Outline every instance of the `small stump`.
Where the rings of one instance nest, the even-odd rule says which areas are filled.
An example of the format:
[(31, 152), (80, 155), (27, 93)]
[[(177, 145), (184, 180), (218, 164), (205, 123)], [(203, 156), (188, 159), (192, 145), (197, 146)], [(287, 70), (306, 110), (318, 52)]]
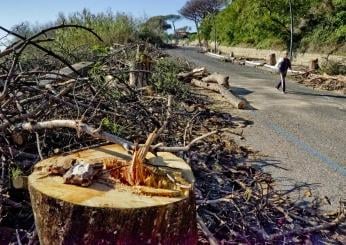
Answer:
[[(148, 166), (154, 167), (162, 174), (167, 170), (180, 172), (182, 178), (191, 184), (180, 196), (169, 194), (171, 190), (156, 189), (152, 187), (130, 186), (123, 183), (105, 183), (97, 181), (90, 186), (86, 187), (64, 184), (63, 177), (55, 175), (44, 175), (42, 170), (58, 165), (65, 166), (70, 160), (81, 160), (92, 163), (101, 163), (107, 164), (114, 159), (130, 160), (131, 156), (119, 145), (110, 145), (76, 153), (68, 156), (59, 156), (44, 160), (37, 164), (34, 171), (29, 177), (29, 188), (36, 227), (41, 244), (166, 244), (197, 244), (196, 212), (193, 191), (194, 178), (190, 167), (181, 159), (170, 153), (147, 154)], [(160, 195), (162, 191), (168, 195)]]
[(312, 61), (311, 59), (310, 66), (310, 70), (318, 70), (319, 68), (319, 63), (318, 59), (313, 59)]
[(276, 54), (274, 53), (270, 53), (272, 54), (269, 54), (267, 61), (268, 64), (272, 66), (276, 65), (277, 61), (276, 60)]

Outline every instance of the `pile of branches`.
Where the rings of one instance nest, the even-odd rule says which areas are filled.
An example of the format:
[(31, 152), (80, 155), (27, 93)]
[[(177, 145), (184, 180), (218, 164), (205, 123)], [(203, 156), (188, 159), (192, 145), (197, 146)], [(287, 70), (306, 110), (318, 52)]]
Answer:
[(319, 74), (308, 73), (298, 78), (298, 82), (305, 85), (318, 89), (326, 90), (331, 91), (337, 91), (343, 93), (341, 94), (346, 94), (346, 76), (340, 75), (335, 76), (331, 76), (326, 74), (321, 75)]
[[(128, 83), (130, 70), (128, 63), (137, 44), (121, 45), (111, 48), (109, 53), (92, 60), (94, 64), (88, 74), (78, 70), (63, 58), (48, 50), (44, 50), (50, 59), (55, 59), (70, 69), (71, 73), (67, 75), (47, 70), (35, 69), (25, 70), (20, 66), (21, 54), (27, 45), (45, 49), (38, 41), (46, 31), (34, 38), (17, 37), (23, 40), (2, 53), (0, 84), (0, 243), (37, 244), (37, 237), (27, 191), (13, 188), (12, 181), (14, 176), (30, 174), (35, 164), (42, 159), (59, 154), (68, 154), (79, 150), (102, 145), (111, 142), (120, 144), (129, 149), (133, 148), (133, 142), (144, 142), (148, 135), (156, 129), (160, 132), (156, 144), (151, 151), (171, 151), (183, 158), (192, 166), (196, 179), (196, 196), (198, 207), (198, 221), (200, 229), (200, 243), (255, 243), (300, 242), (325, 237), (337, 240), (333, 235), (338, 234), (339, 225), (345, 220), (343, 202), (338, 211), (328, 216), (320, 212), (318, 202), (314, 202), (308, 207), (302, 207), (291, 201), (286, 194), (275, 191), (273, 178), (256, 167), (241, 164), (249, 157), (256, 154), (236, 144), (234, 138), (242, 138), (242, 131), (230, 114), (210, 110), (208, 106), (213, 102), (207, 98), (192, 92), (183, 98), (175, 95), (172, 101), (163, 93), (130, 87)], [(148, 52), (154, 60), (166, 56), (159, 50), (149, 47)], [(244, 119), (242, 125), (248, 124)], [(69, 28), (64, 25), (58, 28)]]

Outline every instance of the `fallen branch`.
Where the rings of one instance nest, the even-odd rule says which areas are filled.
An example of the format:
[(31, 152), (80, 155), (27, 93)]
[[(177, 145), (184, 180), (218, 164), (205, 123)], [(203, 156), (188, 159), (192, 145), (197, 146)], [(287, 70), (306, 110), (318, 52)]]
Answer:
[(78, 135), (81, 133), (85, 133), (95, 138), (99, 139), (103, 139), (108, 141), (114, 143), (122, 145), (126, 149), (130, 149), (133, 145), (131, 142), (114, 135), (92, 127), (78, 120), (54, 120), (50, 121), (32, 123), (30, 122), (17, 125), (16, 130), (23, 130), (32, 132), (35, 131), (45, 129), (68, 128), (75, 129)]

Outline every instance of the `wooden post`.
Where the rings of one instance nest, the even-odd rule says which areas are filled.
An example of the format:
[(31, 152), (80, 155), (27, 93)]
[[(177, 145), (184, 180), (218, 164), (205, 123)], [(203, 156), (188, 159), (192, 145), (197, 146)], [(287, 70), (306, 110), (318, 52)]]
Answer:
[(181, 159), (170, 153), (158, 153), (157, 157), (149, 153), (147, 158), (151, 165), (158, 166), (158, 171), (163, 168), (180, 172), (180, 176), (191, 184), (181, 196), (156, 196), (155, 192), (170, 191), (165, 189), (158, 189), (140, 186), (130, 186), (119, 183), (94, 183), (89, 188), (64, 184), (61, 176), (45, 176), (43, 169), (51, 168), (57, 164), (63, 165), (72, 159), (82, 160), (91, 164), (97, 162), (107, 164), (118, 159), (127, 159), (131, 157), (120, 145), (110, 145), (75, 153), (69, 156), (59, 156), (44, 160), (36, 165), (35, 170), (29, 177), (29, 188), (36, 227), (41, 245), (69, 244), (197, 244), (196, 211), (193, 189), (194, 178), (190, 167)]

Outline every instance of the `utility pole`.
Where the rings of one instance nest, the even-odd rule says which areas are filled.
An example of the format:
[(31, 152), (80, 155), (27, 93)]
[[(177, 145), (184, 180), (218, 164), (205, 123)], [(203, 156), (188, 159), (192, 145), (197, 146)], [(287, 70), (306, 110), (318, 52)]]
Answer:
[(290, 59), (292, 62), (293, 54), (293, 34), (294, 30), (293, 23), (293, 13), (292, 4), (292, 0), (289, 0), (290, 16), (291, 21), (291, 25), (290, 30), (291, 28), (290, 43)]

